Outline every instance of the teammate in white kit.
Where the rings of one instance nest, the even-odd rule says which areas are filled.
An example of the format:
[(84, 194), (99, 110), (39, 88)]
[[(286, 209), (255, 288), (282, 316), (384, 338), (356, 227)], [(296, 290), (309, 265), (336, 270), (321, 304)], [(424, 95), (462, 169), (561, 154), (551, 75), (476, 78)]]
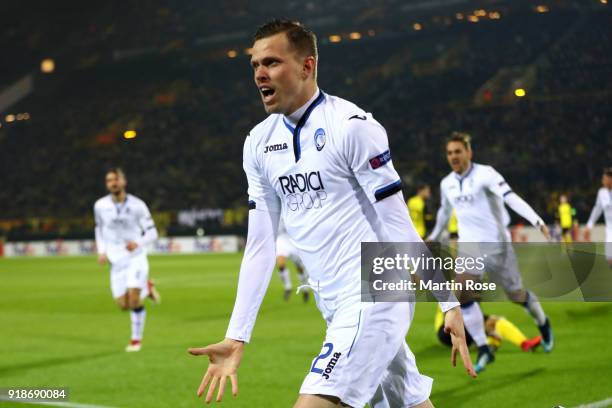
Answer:
[(307, 277), (305, 269), (298, 252), (297, 248), (292, 243), (281, 218), (279, 222), (276, 244), (276, 265), (279, 271), (279, 275), (283, 283), (284, 289), (284, 299), (288, 300), (292, 291), (292, 285), (290, 276), (290, 272), (287, 267), (287, 259), (290, 259), (295, 265), (300, 283), (298, 290), (302, 292), (304, 301), (307, 302), (309, 298), (309, 291), (306, 284)]
[[(460, 282), (480, 279), (485, 271), (496, 282), (502, 286), (509, 298), (514, 302), (524, 306), (534, 319), (542, 335), (542, 346), (547, 351), (551, 351), (553, 346), (553, 338), (550, 322), (535, 294), (524, 289), (516, 258), (507, 227), (511, 219), (504, 205), (508, 206), (540, 230), (547, 240), (550, 240), (550, 234), (544, 222), (530, 206), (512, 190), (501, 175), (491, 166), (473, 163), (470, 136), (460, 132), (454, 132), (447, 142), (446, 149), (448, 162), (452, 170), (440, 183), (441, 206), (437, 213), (436, 224), (428, 239), (437, 241), (447, 224), (454, 208), (457, 217), (459, 237), (458, 242), (459, 253), (463, 244), (464, 249), (475, 248), (468, 243), (484, 243), (486, 249), (485, 270), (479, 270), (458, 274), (456, 280)], [(478, 359), (475, 367), (477, 372), (484, 370), (485, 366), (495, 359), (487, 343), (483, 315), (479, 305), (472, 293), (465, 291), (460, 299), (466, 327), (479, 349)]]
[[(401, 192), (399, 178), (392, 164), (385, 130), (372, 116), (348, 101), (320, 92), (316, 82), (317, 56), (315, 35), (298, 23), (275, 20), (259, 28), (255, 36), (251, 60), (254, 75), (268, 118), (255, 127), (245, 141), (243, 163), (247, 177), (250, 210), (247, 242), (240, 272), (236, 301), (225, 339), (219, 343), (189, 350), (192, 355), (207, 355), (211, 361), (197, 393), (200, 397), (210, 383), (205, 401), (210, 402), (218, 385), (217, 402), (223, 398), (227, 377), (231, 379), (233, 395), (237, 395), (237, 373), (245, 343), (250, 340), (257, 313), (273, 272), (275, 237), (281, 213), (287, 229), (309, 273), (309, 282), (320, 310), (328, 326), (320, 353), (314, 353), (295, 407), (319, 408), (342, 406), (363, 407), (368, 401), (373, 408), (392, 407), (428, 407), (432, 380), (420, 374), (405, 339), (414, 311), (414, 303), (361, 303), (360, 242), (395, 241), (422, 243), (410, 220)], [(442, 302), (446, 327), (453, 337), (452, 361), (458, 350), (469, 374), (475, 377), (466, 345), (461, 312), (457, 302)]]
[(612, 269), (612, 166), (604, 170), (602, 177), (602, 186), (598, 192), (595, 204), (593, 208), (586, 226), (591, 231), (595, 223), (599, 218), (603, 211), (606, 230), (605, 254), (609, 265)]
[(149, 270), (146, 245), (156, 240), (158, 235), (155, 225), (148, 208), (142, 200), (126, 192), (126, 179), (122, 170), (117, 167), (106, 172), (106, 186), (110, 194), (97, 200), (94, 206), (95, 228), (95, 237), (99, 263), (104, 264), (108, 262), (111, 264), (110, 276), (112, 296), (122, 310), (130, 310), (131, 326), (131, 340), (126, 348), (127, 352), (140, 351), (146, 316), (143, 300), (148, 296), (155, 302), (159, 302), (159, 295), (148, 278)]

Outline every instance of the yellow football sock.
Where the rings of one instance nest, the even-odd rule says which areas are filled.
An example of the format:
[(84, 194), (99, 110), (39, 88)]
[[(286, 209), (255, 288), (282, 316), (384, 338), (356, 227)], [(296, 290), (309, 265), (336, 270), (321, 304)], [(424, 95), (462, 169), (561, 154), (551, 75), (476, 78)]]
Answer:
[(495, 325), (495, 331), (504, 339), (509, 341), (519, 347), (527, 338), (522, 332), (522, 331), (506, 318), (500, 317), (497, 321)]
[(441, 325), (442, 326), (444, 323), (444, 315), (440, 308), (438, 307), (437, 306), (436, 311), (437, 309), (434, 321), (434, 331), (437, 333)]

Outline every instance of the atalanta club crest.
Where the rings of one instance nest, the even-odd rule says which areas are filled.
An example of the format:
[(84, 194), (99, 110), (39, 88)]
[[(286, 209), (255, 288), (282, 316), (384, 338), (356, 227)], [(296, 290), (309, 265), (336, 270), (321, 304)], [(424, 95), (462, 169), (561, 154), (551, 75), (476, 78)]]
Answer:
[(318, 151), (322, 150), (326, 142), (326, 134), (324, 128), (320, 128), (315, 131), (314, 138), (315, 145)]

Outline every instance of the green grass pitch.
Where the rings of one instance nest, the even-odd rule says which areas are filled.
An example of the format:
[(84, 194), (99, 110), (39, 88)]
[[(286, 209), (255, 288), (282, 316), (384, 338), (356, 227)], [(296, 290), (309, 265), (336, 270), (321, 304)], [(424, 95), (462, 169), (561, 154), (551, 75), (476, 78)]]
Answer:
[[(70, 402), (115, 407), (195, 407), (204, 403), (194, 395), (207, 363), (206, 359), (189, 356), (186, 351), (189, 346), (203, 346), (222, 339), (233, 306), (240, 254), (189, 256), (150, 256), (151, 274), (163, 296), (163, 303), (158, 306), (147, 304), (148, 313), (142, 352), (127, 354), (123, 350), (129, 338), (129, 316), (116, 307), (110, 295), (108, 269), (97, 264), (94, 257), (25, 259), (0, 259), (0, 387), (69, 387)], [(553, 353), (524, 353), (510, 344), (502, 345), (492, 366), (475, 380), (468, 378), (461, 367), (452, 368), (449, 362), (450, 351), (436, 343), (433, 328), (434, 303), (419, 303), (408, 339), (421, 371), (435, 379), (431, 400), (438, 407), (568, 407), (612, 397), (612, 303), (547, 303), (543, 306), (552, 319), (556, 337), (556, 348)], [(324, 336), (324, 324), (313, 302), (306, 304), (297, 295), (285, 304), (280, 283), (276, 273), (259, 314), (252, 341), (246, 348), (239, 374), (240, 396), (226, 395), (221, 407), (290, 407), (295, 400), (301, 383), (313, 358), (319, 354)], [(495, 303), (482, 305), (486, 312), (504, 315), (516, 323), (529, 337), (538, 333), (531, 319), (520, 307), (509, 304)], [(0, 401), (0, 406), (27, 406)]]

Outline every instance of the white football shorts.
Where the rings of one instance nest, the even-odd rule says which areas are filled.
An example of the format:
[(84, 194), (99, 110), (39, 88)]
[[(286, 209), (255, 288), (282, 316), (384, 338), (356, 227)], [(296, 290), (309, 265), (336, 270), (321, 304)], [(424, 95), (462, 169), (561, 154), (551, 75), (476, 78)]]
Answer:
[(487, 273), (491, 281), (503, 287), (506, 292), (510, 293), (523, 289), (523, 284), (518, 265), (518, 263), (514, 249), (511, 243), (489, 243), (483, 244), (481, 248), (478, 243), (459, 243), (458, 248), (457, 255), (464, 257), (481, 258), (485, 268), (480, 268), (474, 263), (471, 268), (464, 268), (464, 270), (455, 270), (456, 274), (467, 273), (482, 278), (485, 273)]
[(119, 262), (112, 264), (110, 272), (111, 289), (112, 295), (115, 299), (124, 295), (129, 288), (137, 288), (141, 289), (140, 297), (145, 298), (148, 294), (148, 288), (147, 284), (149, 271), (149, 267), (147, 257), (144, 253), (138, 255), (123, 259)]
[(337, 307), (331, 302), (322, 301), (315, 293), (317, 304), (328, 324), (325, 339), (320, 353), (313, 359), (306, 377), (300, 390), (300, 394), (316, 394), (336, 396), (345, 404), (356, 408), (360, 408), (369, 402), (372, 408), (398, 407), (408, 407), (421, 403), (429, 398), (433, 380), (419, 373), (414, 357), (405, 340), (414, 312), (414, 303), (364, 303), (354, 300), (345, 302)]

